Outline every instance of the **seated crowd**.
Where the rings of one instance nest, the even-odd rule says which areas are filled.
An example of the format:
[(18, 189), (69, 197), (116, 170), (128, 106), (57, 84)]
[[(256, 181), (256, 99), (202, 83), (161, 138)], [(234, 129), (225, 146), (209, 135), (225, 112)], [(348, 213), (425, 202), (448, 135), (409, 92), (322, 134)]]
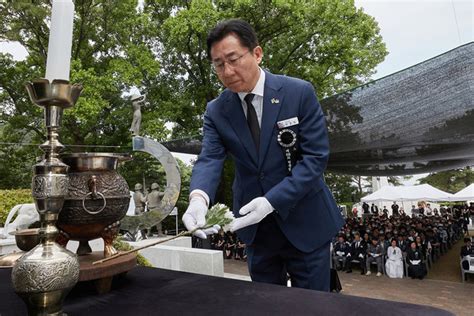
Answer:
[[(388, 216), (386, 208), (381, 213), (372, 205), (370, 214), (364, 213), (362, 217), (347, 217), (346, 222), (332, 244), (332, 261), (334, 268), (351, 273), (354, 267), (359, 267), (362, 274), (371, 275), (371, 265), (376, 265), (378, 277), (384, 273), (391, 278), (401, 278), (405, 275), (409, 277), (423, 279), (431, 265), (467, 232), (467, 226), (469, 222), (468, 212), (473, 210), (474, 206), (457, 206), (452, 208), (430, 209), (429, 205), (423, 205), (414, 211), (411, 218), (394, 203), (392, 207), (392, 216)], [(218, 234), (210, 236), (210, 249), (221, 250), (225, 259), (233, 259), (246, 261), (246, 246), (235, 233), (225, 232), (221, 229)], [(474, 257), (474, 250), (467, 238), (460, 257), (464, 257), (469, 251)]]
[(376, 265), (378, 277), (384, 273), (391, 278), (401, 278), (405, 275), (414, 278), (423, 279), (431, 265), (435, 261), (464, 235), (465, 219), (462, 212), (457, 211), (463, 207), (450, 209), (441, 208), (439, 213), (435, 208), (428, 216), (423, 210), (419, 210), (410, 217), (401, 210), (390, 217), (387, 212), (365, 214), (362, 218), (357, 217), (347, 218), (345, 223), (332, 246), (333, 268), (351, 273), (353, 267), (358, 266), (362, 274), (371, 275), (371, 265)]
[(245, 244), (238, 238), (236, 234), (229, 231), (225, 232), (221, 229), (218, 234), (213, 234), (210, 241), (211, 243), (211, 249), (219, 250), (223, 251), (224, 258), (229, 259), (233, 258), (237, 260), (243, 260), (245, 261), (247, 257)]

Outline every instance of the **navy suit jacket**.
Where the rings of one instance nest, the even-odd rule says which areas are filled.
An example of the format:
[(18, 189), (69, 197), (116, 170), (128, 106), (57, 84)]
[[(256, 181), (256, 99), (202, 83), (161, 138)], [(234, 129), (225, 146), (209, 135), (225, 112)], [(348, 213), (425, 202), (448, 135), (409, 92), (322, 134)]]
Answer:
[[(220, 96), (208, 103), (204, 118), (202, 150), (193, 169), (190, 190), (201, 189), (213, 200), (218, 186), (224, 161), (227, 155), (231, 156), (235, 164), (235, 176), (233, 186), (233, 211), (236, 218), (241, 207), (257, 197), (265, 196), (276, 211), (267, 216), (273, 216), (288, 240), (298, 249), (305, 252), (313, 251), (328, 242), (339, 230), (344, 223), (337, 205), (323, 179), (329, 153), (329, 145), (324, 116), (312, 86), (309, 82), (294, 78), (276, 75), (266, 72), (259, 152), (257, 153), (238, 95), (227, 89), (222, 92)], [(297, 146), (300, 158), (289, 175), (283, 150), (277, 141), (278, 128), (277, 121), (298, 117), (299, 124), (288, 127), (297, 133)], [(237, 231), (239, 237), (247, 244), (253, 243), (258, 224)]]

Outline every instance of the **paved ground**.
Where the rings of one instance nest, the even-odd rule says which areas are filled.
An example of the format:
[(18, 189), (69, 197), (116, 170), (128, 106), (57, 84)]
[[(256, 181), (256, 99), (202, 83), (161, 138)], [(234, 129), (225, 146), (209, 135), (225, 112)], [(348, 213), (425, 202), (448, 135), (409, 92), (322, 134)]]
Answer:
[(432, 267), (429, 271), (427, 277), (429, 279), (448, 281), (457, 282), (461, 282), (460, 261), (460, 252), (461, 248), (464, 244), (463, 240), (456, 243), (448, 252), (440, 257), (438, 261), (434, 263)]
[[(356, 269), (351, 275), (340, 271), (339, 275), (343, 289), (342, 294), (404, 302), (433, 306), (453, 312), (456, 315), (474, 315), (474, 276), (470, 275), (467, 283), (461, 283), (459, 267), (459, 249), (463, 242), (459, 242), (451, 250), (435, 263), (427, 278), (423, 280), (401, 279), (391, 279), (385, 276), (377, 277), (373, 274), (370, 276), (361, 276)], [(244, 262), (231, 259), (225, 259), (224, 264), (224, 269), (227, 277), (250, 280), (248, 275), (247, 264)]]

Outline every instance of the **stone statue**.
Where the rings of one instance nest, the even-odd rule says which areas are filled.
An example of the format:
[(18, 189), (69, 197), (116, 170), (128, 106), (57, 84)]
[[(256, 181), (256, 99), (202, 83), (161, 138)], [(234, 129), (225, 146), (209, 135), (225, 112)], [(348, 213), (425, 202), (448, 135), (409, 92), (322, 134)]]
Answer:
[(141, 106), (144, 101), (145, 101), (146, 97), (146, 95), (133, 94), (131, 97), (133, 112), (133, 118), (130, 130), (133, 136), (139, 136), (141, 124)]
[[(39, 221), (39, 214), (36, 210), (35, 203), (29, 204), (20, 204), (13, 207), (10, 211), (5, 222), (5, 225), (3, 229), (3, 233), (0, 233), (0, 239), (14, 238), (14, 236), (8, 234), (13, 231), (22, 229), (26, 229), (32, 224)], [(12, 221), (13, 217), (17, 214), (16, 219)]]
[[(161, 207), (161, 199), (164, 195), (164, 193), (159, 191), (160, 187), (157, 183), (152, 183), (151, 188), (152, 192), (149, 193), (147, 197), (148, 205), (148, 210), (151, 211), (160, 211)], [(162, 231), (162, 224), (161, 222), (156, 225), (156, 227), (158, 232), (158, 236), (160, 237), (165, 236)], [(151, 230), (150, 228), (150, 232), (151, 234)]]
[(137, 183), (134, 188), (135, 190), (133, 197), (135, 205), (135, 215), (139, 215), (143, 213), (145, 210), (145, 206), (147, 201), (147, 197), (142, 191), (143, 186), (139, 183)]
[(161, 204), (158, 211), (151, 211), (145, 212), (138, 216), (126, 216), (121, 222), (120, 229), (128, 232), (127, 236), (132, 240), (136, 240), (138, 236), (144, 236), (138, 232), (143, 229), (148, 229), (162, 221), (173, 209), (178, 199), (181, 186), (181, 178), (178, 166), (175, 159), (167, 148), (161, 144), (149, 138), (138, 136), (133, 136), (133, 151), (148, 153), (160, 162), (166, 174), (166, 187), (162, 187), (164, 194), (161, 198)]

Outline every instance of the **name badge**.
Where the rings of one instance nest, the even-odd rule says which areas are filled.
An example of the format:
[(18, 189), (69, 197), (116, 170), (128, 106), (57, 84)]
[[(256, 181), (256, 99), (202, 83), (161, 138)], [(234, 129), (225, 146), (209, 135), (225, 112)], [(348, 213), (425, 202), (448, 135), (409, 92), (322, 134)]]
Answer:
[(294, 117), (292, 118), (291, 118), (277, 122), (277, 125), (279, 129), (285, 128), (299, 124), (299, 122), (298, 117)]

